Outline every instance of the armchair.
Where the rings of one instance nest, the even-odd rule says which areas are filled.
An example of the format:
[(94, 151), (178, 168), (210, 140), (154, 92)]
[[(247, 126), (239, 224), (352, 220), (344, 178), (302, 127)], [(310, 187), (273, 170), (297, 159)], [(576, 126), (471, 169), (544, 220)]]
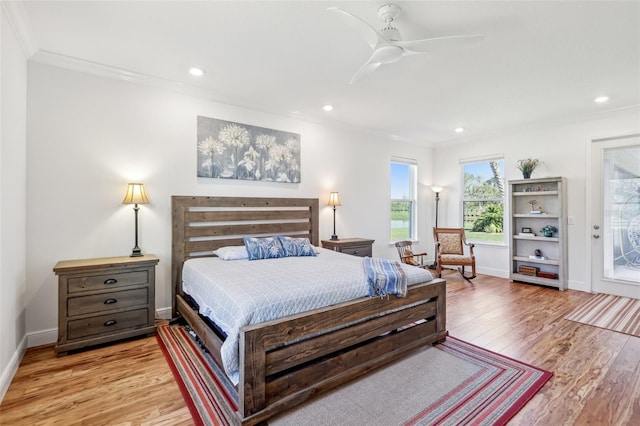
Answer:
[[(466, 242), (465, 234), (463, 228), (434, 228), (433, 232), (436, 245), (436, 273), (437, 277), (441, 277), (441, 268), (448, 265), (459, 266), (458, 270), (467, 281), (476, 277), (475, 264), (475, 257), (473, 252), (474, 244)], [(465, 274), (465, 266), (471, 266), (471, 275)], [(468, 246), (468, 254), (464, 254), (464, 245)]]

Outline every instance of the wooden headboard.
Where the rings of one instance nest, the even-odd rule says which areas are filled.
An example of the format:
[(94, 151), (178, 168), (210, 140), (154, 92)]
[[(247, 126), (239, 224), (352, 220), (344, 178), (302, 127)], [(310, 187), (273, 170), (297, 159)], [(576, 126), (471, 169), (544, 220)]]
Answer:
[(294, 237), (307, 237), (313, 245), (319, 245), (319, 203), (317, 198), (268, 198), (234, 197), (180, 196), (172, 196), (172, 292), (174, 299), (173, 308), (175, 316), (175, 294), (181, 294), (181, 272), (184, 261), (190, 257), (211, 256), (212, 251), (224, 246), (243, 245), (243, 236), (263, 236), (284, 235)]

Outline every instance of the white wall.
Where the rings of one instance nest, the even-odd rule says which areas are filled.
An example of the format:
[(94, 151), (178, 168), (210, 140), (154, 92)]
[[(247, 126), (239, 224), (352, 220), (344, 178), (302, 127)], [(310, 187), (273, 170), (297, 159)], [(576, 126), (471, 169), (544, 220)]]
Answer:
[[(29, 255), (27, 263), (28, 293), (27, 328), (30, 346), (55, 341), (57, 285), (52, 269), (57, 261), (67, 259), (128, 255), (133, 247), (134, 214), (131, 206), (121, 205), (128, 181), (142, 181), (153, 203), (140, 208), (140, 246), (144, 252), (158, 255), (156, 306), (160, 309), (170, 307), (170, 258), (171, 244), (170, 195), (319, 197), (321, 206), (320, 235), (324, 240), (332, 234), (332, 209), (325, 205), (330, 191), (339, 191), (342, 204), (337, 211), (336, 230), (340, 237), (362, 237), (375, 239), (374, 256), (397, 258), (396, 249), (389, 245), (389, 163), (392, 156), (413, 158), (419, 161), (421, 192), (419, 201), (421, 237), (430, 242), (432, 195), (425, 189), (430, 183), (430, 149), (389, 141), (375, 135), (238, 108), (155, 88), (75, 72), (31, 62), (28, 75), (28, 222), (27, 244)], [(298, 184), (196, 179), (196, 115), (216, 118), (301, 134), (301, 160), (302, 182)]]
[(0, 242), (0, 400), (2, 399), (17, 368), (26, 347), (25, 331), (26, 317), (26, 225), (26, 111), (27, 69), (26, 58), (23, 53), (2, 7), (0, 7)]
[[(460, 180), (461, 176), (459, 160), (495, 154), (505, 155), (506, 180), (521, 179), (522, 175), (516, 167), (517, 160), (524, 158), (537, 158), (543, 162), (533, 173), (532, 178), (562, 176), (567, 177), (568, 215), (573, 218), (574, 225), (568, 225), (568, 272), (569, 288), (590, 291), (588, 227), (587, 221), (590, 197), (587, 191), (590, 174), (590, 144), (593, 139), (638, 133), (640, 129), (640, 108), (635, 107), (615, 112), (596, 114), (569, 123), (532, 126), (481, 138), (471, 139), (455, 146), (439, 147), (434, 150), (434, 177), (438, 184), (447, 186), (440, 203), (443, 225), (461, 226)], [(478, 272), (498, 276), (509, 277), (508, 246), (476, 245)]]

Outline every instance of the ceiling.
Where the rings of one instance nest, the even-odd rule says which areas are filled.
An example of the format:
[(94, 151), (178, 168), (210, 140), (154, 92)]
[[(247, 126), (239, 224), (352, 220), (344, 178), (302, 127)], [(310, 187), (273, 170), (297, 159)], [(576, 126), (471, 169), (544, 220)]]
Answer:
[[(405, 140), (428, 146), (450, 143), (536, 123), (575, 118), (640, 105), (640, 2), (588, 1), (396, 1), (403, 12), (394, 23), (405, 40), (482, 33), (486, 38), (476, 46), (407, 57), (394, 64), (384, 65), (368, 77), (350, 85), (350, 78), (368, 59), (372, 51), (358, 33), (325, 9), (335, 5), (359, 17), (378, 30), (383, 26), (376, 12), (385, 1), (86, 1), (23, 1), (23, 27), (35, 53), (31, 60), (62, 64), (88, 72), (111, 73), (189, 92), (212, 100), (317, 122), (338, 122), (388, 136), (392, 140)], [(204, 77), (196, 78), (186, 72), (192, 65), (206, 69)], [(609, 95), (610, 101), (599, 105), (592, 101), (599, 95)], [(329, 103), (336, 107), (327, 113), (320, 106)], [(465, 133), (453, 132), (456, 127), (465, 127)]]

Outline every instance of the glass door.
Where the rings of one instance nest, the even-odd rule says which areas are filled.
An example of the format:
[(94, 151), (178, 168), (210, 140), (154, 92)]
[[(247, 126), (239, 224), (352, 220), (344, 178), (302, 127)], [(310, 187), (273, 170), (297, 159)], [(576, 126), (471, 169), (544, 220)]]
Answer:
[(640, 298), (640, 135), (596, 141), (592, 145), (592, 185), (593, 193), (591, 234), (592, 264), (592, 291), (599, 293), (604, 293), (636, 298)]

